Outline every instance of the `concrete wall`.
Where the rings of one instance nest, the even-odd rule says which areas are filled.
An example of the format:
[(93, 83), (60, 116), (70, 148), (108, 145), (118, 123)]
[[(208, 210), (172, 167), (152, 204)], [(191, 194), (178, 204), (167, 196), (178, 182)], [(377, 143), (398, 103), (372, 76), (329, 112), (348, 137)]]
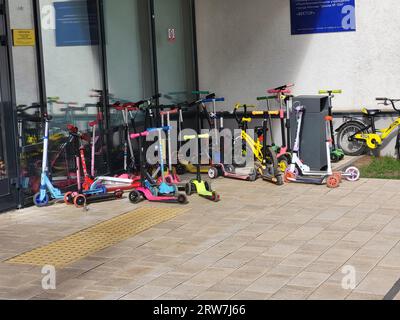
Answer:
[(210, 88), (227, 97), (229, 106), (238, 101), (252, 102), (268, 88), (290, 82), (296, 84), (294, 94), (316, 94), (319, 89), (330, 88), (344, 89), (344, 94), (336, 98), (335, 105), (337, 109), (358, 109), (362, 106), (375, 106), (374, 97), (400, 95), (398, 87), (400, 82), (400, 66), (398, 53), (400, 49), (400, 35), (397, 31), (400, 8), (397, 0), (378, 1), (374, 0), (356, 0), (357, 32), (291, 36), (290, 1), (286, 0), (196, 0), (198, 49), (200, 72), (200, 83), (202, 88)]
[[(399, 56), (400, 46), (400, 35), (397, 31), (400, 8), (397, 0), (387, 0), (383, 1), (369, 0), (356, 1), (357, 32), (303, 35), (291, 36), (290, 7), (290, 0), (196, 0), (198, 53), (200, 88), (214, 91), (228, 99), (223, 109), (231, 110), (236, 102), (256, 103), (255, 97), (265, 94), (265, 89), (288, 83), (295, 83), (294, 95), (315, 94), (321, 89), (341, 89), (345, 92), (334, 99), (335, 110), (359, 110), (363, 107), (375, 108), (375, 96), (399, 96), (400, 70)], [(383, 154), (391, 154), (395, 151), (393, 141), (383, 149)], [(385, 118), (378, 121), (378, 126), (387, 126), (393, 119)], [(279, 136), (279, 128), (276, 122), (276, 136)], [(337, 119), (336, 126), (340, 125), (342, 119)]]

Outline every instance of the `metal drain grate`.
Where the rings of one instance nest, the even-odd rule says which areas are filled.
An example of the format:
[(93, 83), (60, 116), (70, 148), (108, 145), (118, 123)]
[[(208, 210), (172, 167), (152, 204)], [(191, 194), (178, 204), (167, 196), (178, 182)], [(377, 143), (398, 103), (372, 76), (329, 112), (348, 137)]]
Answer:
[(128, 239), (154, 226), (169, 220), (186, 211), (185, 209), (163, 208), (151, 208), (142, 208), (129, 213), (124, 214), (74, 234), (43, 247), (38, 248), (6, 261), (6, 263), (39, 266), (51, 265), (57, 268), (62, 268), (89, 255)]

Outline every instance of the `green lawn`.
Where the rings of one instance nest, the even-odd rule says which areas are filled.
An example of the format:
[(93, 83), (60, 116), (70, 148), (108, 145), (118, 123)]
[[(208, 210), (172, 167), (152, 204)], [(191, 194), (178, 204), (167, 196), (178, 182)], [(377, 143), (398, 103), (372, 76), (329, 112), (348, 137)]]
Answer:
[(372, 158), (369, 164), (365, 164), (360, 166), (361, 176), (364, 178), (390, 179), (400, 180), (400, 161), (394, 158), (390, 157), (381, 157), (377, 158)]

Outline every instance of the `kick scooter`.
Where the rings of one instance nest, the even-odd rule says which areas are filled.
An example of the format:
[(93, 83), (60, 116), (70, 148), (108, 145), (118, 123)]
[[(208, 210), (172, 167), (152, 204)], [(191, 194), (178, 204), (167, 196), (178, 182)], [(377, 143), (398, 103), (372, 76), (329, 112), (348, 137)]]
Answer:
[[(339, 162), (344, 159), (345, 155), (344, 151), (338, 148), (337, 145), (335, 137), (334, 130), (333, 121), (331, 121), (330, 126), (331, 131), (332, 135), (331, 139), (332, 139), (331, 159), (333, 163), (335, 163)], [(329, 108), (329, 116), (333, 118), (333, 103), (332, 103), (334, 96), (334, 94), (342, 94), (342, 90), (321, 90), (320, 89), (319, 94), (328, 94)]]
[[(132, 112), (139, 111), (136, 103), (126, 103), (122, 104), (119, 102), (116, 103), (111, 106), (118, 111), (122, 112), (124, 131), (124, 172), (126, 173), (134, 169), (135, 163), (134, 151), (131, 139), (130, 140), (129, 120), (129, 116)], [(128, 161), (128, 157), (130, 158)], [(128, 163), (129, 161), (130, 159), (130, 163)]]
[[(172, 155), (173, 154), (172, 149), (172, 139), (171, 132), (169, 129), (167, 138), (168, 160), (168, 171), (165, 173), (164, 171), (164, 181), (168, 184), (172, 185), (176, 185), (180, 190), (185, 188), (185, 184), (183, 184), (181, 179), (174, 169), (172, 163), (173, 162)], [(178, 119), (178, 124), (182, 116), (182, 111), (181, 106), (177, 108), (166, 111), (165, 110), (160, 112), (161, 120), (161, 126), (164, 127), (165, 123), (165, 117), (166, 119), (166, 125), (171, 128), (171, 115), (178, 115), (180, 119)], [(180, 134), (180, 130), (178, 127), (178, 134)], [(178, 138), (179, 140), (179, 135)]]
[(314, 171), (308, 166), (303, 163), (300, 159), (301, 129), (302, 130), (305, 107), (303, 106), (295, 107), (297, 119), (297, 130), (296, 139), (293, 152), (292, 162), (285, 174), (285, 181), (288, 182), (323, 185), (325, 182), (329, 188), (335, 188), (339, 187), (343, 177), (352, 182), (358, 181), (360, 177), (360, 171), (355, 167), (350, 167), (344, 172), (333, 172), (330, 154), (332, 139), (331, 141), (330, 122), (333, 118), (329, 116), (325, 117), (326, 125), (326, 149), (328, 166), (327, 167), (327, 171)]
[[(199, 96), (204, 98), (201, 98), (197, 101), (191, 103), (187, 103), (188, 107), (196, 106), (200, 103), (203, 111), (206, 116), (207, 120), (210, 120), (208, 112), (204, 103), (202, 103), (203, 100), (215, 98), (215, 94), (208, 91), (195, 91), (191, 93)], [(197, 174), (197, 166), (193, 165), (191, 162), (180, 160), (178, 165), (176, 166), (176, 170), (179, 175), (184, 175), (182, 174), (188, 173)], [(183, 127), (183, 123), (184, 121), (182, 109), (181, 108), (180, 115), (180, 119), (178, 129), (178, 149), (180, 150), (182, 143), (183, 138), (181, 134)], [(210, 165), (201, 165), (200, 168), (201, 174), (208, 174), (209, 168), (210, 170)], [(213, 122), (209, 121), (210, 128)]]
[(292, 99), (291, 93), (292, 93), (290, 88), (294, 87), (294, 84), (288, 84), (276, 88), (267, 90), (267, 93), (270, 94), (275, 95), (275, 99), (279, 102), (279, 115), (281, 122), (282, 147), (276, 150), (280, 168), (284, 173), (288, 166), (291, 161), (291, 130), (290, 125), (291, 97)]
[(154, 182), (146, 171), (145, 155), (144, 142), (144, 138), (150, 134), (149, 130), (144, 132), (135, 134), (131, 134), (131, 139), (138, 139), (139, 143), (140, 157), (139, 156), (140, 168), (140, 172), (141, 176), (140, 185), (137, 189), (130, 192), (129, 197), (130, 203), (137, 204), (145, 200), (152, 202), (167, 203), (172, 203), (187, 204), (187, 199), (186, 195), (182, 194), (168, 195), (161, 194), (158, 187)]
[(209, 179), (216, 179), (221, 176), (227, 178), (228, 178), (246, 181), (255, 181), (257, 178), (257, 173), (254, 167), (249, 170), (245, 168), (238, 168), (233, 165), (225, 164), (224, 153), (223, 147), (220, 140), (220, 134), (218, 134), (224, 130), (224, 120), (221, 116), (220, 121), (220, 125), (218, 128), (218, 118), (216, 110), (216, 102), (222, 102), (226, 100), (224, 98), (212, 99), (203, 100), (203, 103), (213, 103), (213, 112), (211, 115), (211, 119), (213, 119), (214, 125), (213, 129), (215, 133), (213, 151), (219, 153), (218, 155), (213, 157), (218, 163), (213, 163), (208, 173)]
[(33, 198), (34, 204), (38, 207), (44, 207), (48, 205), (51, 199), (54, 200), (64, 200), (64, 195), (60, 189), (54, 187), (49, 177), (48, 157), (49, 145), (49, 122), (51, 121), (52, 117), (45, 113), (44, 118), (44, 125), (45, 123), (44, 132), (43, 144), (42, 167), (40, 188), (40, 192), (36, 193)]
[(158, 189), (161, 194), (166, 195), (176, 194), (178, 193), (178, 189), (176, 185), (167, 183), (165, 177), (165, 168), (163, 151), (164, 147), (163, 142), (163, 138), (162, 134), (164, 130), (169, 135), (171, 131), (171, 127), (167, 126), (169, 127), (157, 128), (153, 128), (146, 130), (150, 133), (153, 132), (157, 132), (158, 138), (158, 154), (160, 163), (159, 164), (159, 169), (161, 173), (160, 181), (159, 182)]
[(209, 142), (210, 136), (209, 134), (200, 134), (201, 128), (201, 123), (200, 115), (202, 107), (202, 101), (198, 101), (196, 105), (197, 110), (196, 114), (197, 130), (197, 135), (191, 136), (185, 136), (183, 140), (188, 141), (197, 139), (198, 143), (197, 158), (197, 165), (196, 163), (197, 170), (197, 174), (196, 179), (191, 180), (186, 186), (186, 194), (189, 196), (196, 193), (201, 197), (214, 202), (220, 202), (220, 197), (218, 193), (212, 190), (210, 183), (206, 181), (202, 180), (201, 173), (201, 147), (202, 145), (201, 140), (206, 138)]

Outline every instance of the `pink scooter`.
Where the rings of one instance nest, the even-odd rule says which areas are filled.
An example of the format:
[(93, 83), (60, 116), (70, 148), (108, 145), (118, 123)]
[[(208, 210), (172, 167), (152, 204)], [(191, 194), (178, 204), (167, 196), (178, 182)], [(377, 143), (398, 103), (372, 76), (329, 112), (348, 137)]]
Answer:
[[(171, 131), (168, 131), (167, 150), (168, 148), (168, 171), (165, 173), (164, 178), (165, 182), (169, 184), (177, 185), (180, 190), (185, 190), (186, 185), (179, 176), (173, 168), (172, 161), (172, 146)], [(167, 111), (160, 111), (161, 121), (161, 126), (164, 127), (165, 125), (165, 118), (166, 120), (166, 125), (171, 128), (171, 115), (175, 114), (179, 114), (180, 111), (177, 109), (172, 109)], [(162, 178), (161, 177), (158, 182), (162, 182)]]
[(187, 204), (187, 198), (185, 194), (179, 194), (179, 193), (167, 195), (161, 193), (158, 184), (152, 178), (148, 173), (146, 169), (145, 156), (145, 151), (143, 145), (143, 138), (147, 137), (150, 133), (150, 131), (146, 131), (141, 133), (135, 134), (131, 134), (131, 139), (139, 139), (140, 159), (141, 186), (134, 190), (129, 194), (129, 199), (133, 204), (137, 204), (144, 200), (147, 200), (151, 202), (174, 203)]

